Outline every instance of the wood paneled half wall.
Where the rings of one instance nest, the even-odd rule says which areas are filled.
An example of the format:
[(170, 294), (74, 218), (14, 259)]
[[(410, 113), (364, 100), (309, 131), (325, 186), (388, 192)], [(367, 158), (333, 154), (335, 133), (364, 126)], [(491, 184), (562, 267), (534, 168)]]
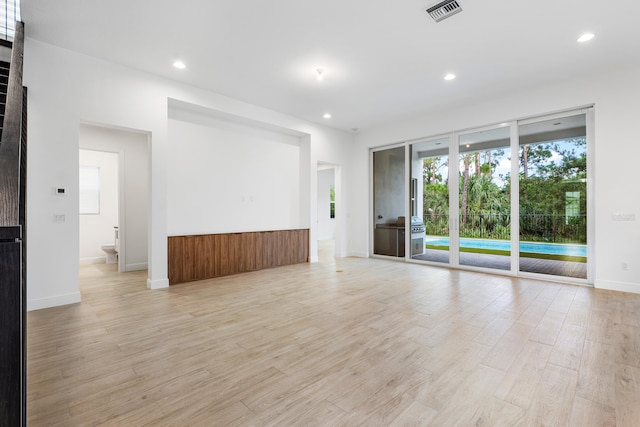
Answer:
[(168, 242), (168, 270), (169, 280), (171, 285), (281, 266), (308, 262), (309, 254), (309, 229), (286, 230), (236, 233), (180, 236), (170, 236)]

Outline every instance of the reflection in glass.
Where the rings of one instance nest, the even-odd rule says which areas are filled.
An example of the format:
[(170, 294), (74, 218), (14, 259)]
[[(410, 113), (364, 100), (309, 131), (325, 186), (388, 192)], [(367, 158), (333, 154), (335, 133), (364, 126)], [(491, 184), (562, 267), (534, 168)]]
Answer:
[(398, 147), (373, 152), (373, 210), (374, 216), (373, 220), (374, 228), (373, 232), (374, 254), (398, 257), (405, 257), (405, 147)]

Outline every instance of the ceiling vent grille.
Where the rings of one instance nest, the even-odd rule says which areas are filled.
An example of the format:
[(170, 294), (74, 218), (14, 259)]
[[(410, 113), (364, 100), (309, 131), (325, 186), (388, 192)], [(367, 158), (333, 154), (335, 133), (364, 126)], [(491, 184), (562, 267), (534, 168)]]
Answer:
[(435, 22), (439, 22), (449, 17), (462, 11), (462, 9), (457, 0), (445, 0), (434, 5), (430, 7), (426, 10), (429, 15), (433, 18)]

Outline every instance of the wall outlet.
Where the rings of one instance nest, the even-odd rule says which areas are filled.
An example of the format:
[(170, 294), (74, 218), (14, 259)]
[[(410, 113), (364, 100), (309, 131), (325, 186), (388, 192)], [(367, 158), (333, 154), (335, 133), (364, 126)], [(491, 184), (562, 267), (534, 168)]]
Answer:
[(54, 222), (59, 223), (64, 223), (66, 220), (66, 218), (64, 214), (55, 214), (54, 217)]
[(625, 261), (624, 260), (621, 264), (622, 271), (623, 270), (628, 270), (628, 263)]

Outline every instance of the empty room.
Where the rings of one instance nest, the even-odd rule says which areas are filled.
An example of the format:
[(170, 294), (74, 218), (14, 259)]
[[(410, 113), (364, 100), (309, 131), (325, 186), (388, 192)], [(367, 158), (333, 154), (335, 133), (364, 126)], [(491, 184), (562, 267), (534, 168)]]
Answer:
[(0, 154), (0, 280), (3, 290), (3, 371), (9, 379), (1, 392), (2, 425), (403, 426), (640, 426), (640, 198), (635, 184), (640, 156), (637, 126), (640, 109), (639, 3), (633, 2), (511, 2), (504, 0), (386, 1), (123, 1), (97, 2), (5, 1), (0, 56), (5, 105)]

